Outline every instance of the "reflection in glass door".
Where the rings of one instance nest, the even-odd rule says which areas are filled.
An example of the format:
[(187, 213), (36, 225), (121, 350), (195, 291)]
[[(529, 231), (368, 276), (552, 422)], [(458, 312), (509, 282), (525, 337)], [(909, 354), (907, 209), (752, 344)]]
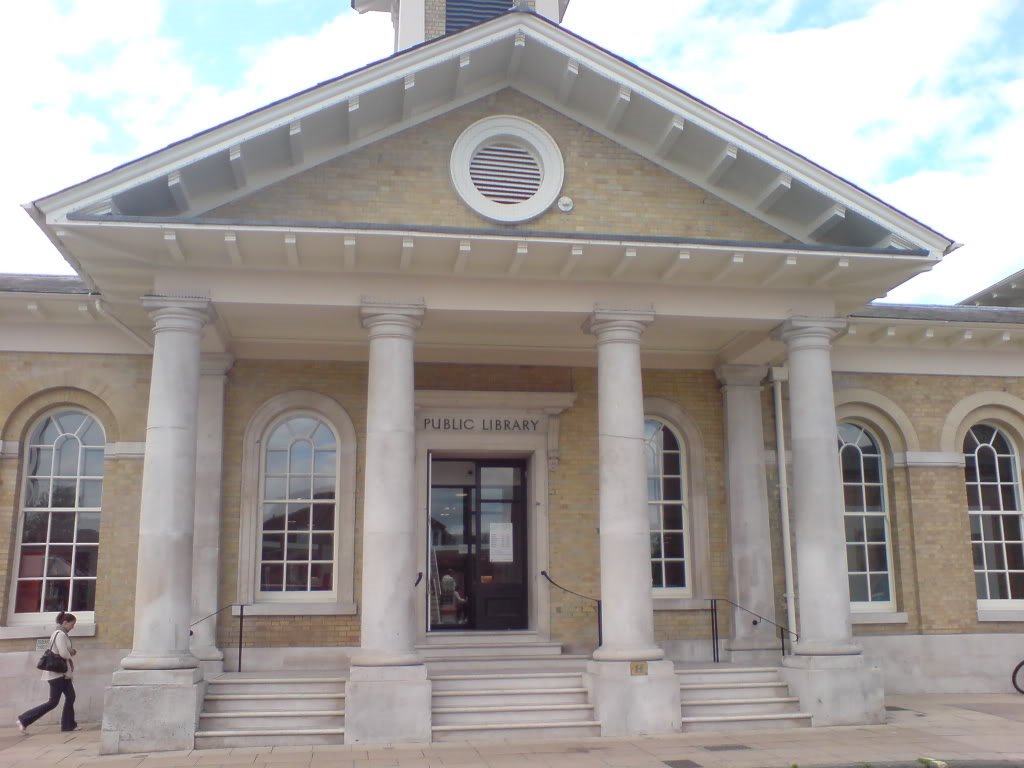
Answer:
[(460, 629), (523, 629), (528, 627), (526, 569), (525, 462), (518, 460), (479, 460), (431, 459), (430, 532), (428, 610), (431, 630)]

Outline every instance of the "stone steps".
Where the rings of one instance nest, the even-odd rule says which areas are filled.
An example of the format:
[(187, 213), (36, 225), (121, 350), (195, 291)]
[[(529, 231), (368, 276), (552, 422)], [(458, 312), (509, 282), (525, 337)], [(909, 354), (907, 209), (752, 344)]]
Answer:
[(791, 695), (789, 688), (776, 667), (720, 667), (676, 670), (680, 684), (681, 726), (683, 732), (707, 730), (739, 730), (806, 727), (811, 726), (811, 715), (799, 711), (799, 699)]
[(294, 746), (344, 743), (344, 678), (307, 675), (277, 676), (251, 676), (227, 673), (209, 681), (195, 739), (195, 749), (247, 746)]

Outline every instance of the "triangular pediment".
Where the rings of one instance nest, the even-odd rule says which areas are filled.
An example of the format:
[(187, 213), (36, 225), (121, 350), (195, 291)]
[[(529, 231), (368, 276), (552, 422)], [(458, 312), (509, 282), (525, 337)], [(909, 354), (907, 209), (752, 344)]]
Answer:
[(197, 219), (266, 188), (450, 113), (510, 87), (760, 221), (789, 241), (812, 245), (921, 251), (937, 259), (952, 245), (948, 239), (784, 147), (614, 55), (531, 13), (511, 13), (455, 35), (429, 42), (231, 121), (38, 202), (34, 205), (51, 226), (97, 215), (115, 219)]

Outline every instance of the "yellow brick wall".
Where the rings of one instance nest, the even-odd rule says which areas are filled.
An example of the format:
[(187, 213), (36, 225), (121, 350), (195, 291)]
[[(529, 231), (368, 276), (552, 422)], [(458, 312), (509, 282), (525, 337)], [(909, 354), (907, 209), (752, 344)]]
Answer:
[[(630, 234), (779, 242), (790, 242), (785, 235), (615, 143), (510, 88), (307, 171), (211, 212), (210, 217), (264, 220), (295, 220), (510, 229), (521, 230)], [(457, 196), (450, 181), (449, 160), (453, 144), (463, 130), (478, 119), (497, 114), (515, 114), (536, 122), (551, 134), (560, 147), (566, 165), (563, 192), (577, 203), (570, 215), (554, 209), (526, 224), (512, 227), (497, 225), (473, 212)]]
[[(85, 408), (99, 418), (106, 430), (108, 442), (144, 442), (149, 389), (150, 359), (142, 356), (4, 353), (0, 359), (5, 384), (0, 390), (0, 438), (21, 444), (41, 413), (67, 405)], [(142, 466), (142, 459), (109, 457), (105, 460), (96, 603), (97, 636), (75, 641), (85, 648), (129, 648), (132, 643), (137, 543)], [(0, 460), (0, 550), (9, 556), (0, 559), (0, 579), (3, 585), (0, 608), (5, 617), (9, 609), (19, 501), (21, 458), (8, 457)], [(34, 649), (34, 639), (0, 641), (0, 651)]]
[(425, 36), (426, 40), (431, 40), (445, 35), (446, 8), (447, 4), (446, 0), (426, 0), (425, 7)]

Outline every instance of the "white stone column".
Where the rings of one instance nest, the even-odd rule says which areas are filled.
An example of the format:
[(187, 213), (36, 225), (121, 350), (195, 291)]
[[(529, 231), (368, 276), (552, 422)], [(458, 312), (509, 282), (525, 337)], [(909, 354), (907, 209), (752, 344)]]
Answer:
[(416, 601), (424, 592), (415, 586), (417, 561), (415, 480), (414, 336), (424, 312), (423, 306), (363, 304), (361, 319), (369, 335), (369, 358), (363, 522), (361, 627), (361, 648), (354, 657), (346, 693), (346, 743), (430, 742), (430, 685), (423, 662), (415, 651), (416, 625)]
[(845, 329), (845, 321), (797, 318), (786, 322), (778, 335), (786, 344), (789, 373), (789, 399), (792, 461), (793, 465), (791, 499), (796, 531), (797, 586), (800, 632), (797, 653), (856, 653), (860, 650), (853, 645), (849, 613), (849, 591), (847, 574), (842, 492), (831, 368), (831, 341)]
[(767, 373), (767, 366), (728, 365), (717, 368), (716, 374), (722, 383), (725, 416), (727, 463), (727, 494), (730, 528), (731, 568), (730, 599), (743, 608), (730, 607), (733, 620), (732, 639), (726, 644), (734, 660), (751, 663), (778, 662), (781, 656), (778, 629), (770, 623), (758, 620), (752, 613), (775, 622), (775, 597), (766, 477), (761, 384)]
[(219, 577), (222, 506), (221, 495), (222, 488), (224, 400), (226, 376), (234, 361), (230, 355), (204, 355), (201, 360), (201, 374), (199, 388), (197, 458), (193, 555), (192, 622), (197, 622), (192, 630), (191, 651), (199, 661), (206, 677), (223, 671), (223, 653), (217, 646), (216, 629), (220, 616), (214, 615), (220, 608)]
[(654, 318), (652, 311), (594, 311), (584, 329), (598, 338), (599, 528), (603, 643), (589, 664), (587, 678), (603, 735), (630, 735), (672, 731), (679, 727), (679, 691), (672, 666), (654, 640), (650, 531), (644, 447), (644, 415), (639, 337)]
[(793, 470), (791, 499), (795, 522), (799, 640), (784, 661), (784, 675), (801, 701), (801, 708), (811, 713), (816, 726), (884, 722), (884, 693), (880, 668), (866, 662), (859, 647), (853, 642), (849, 613), (849, 597), (843, 521), (844, 506), (842, 497), (831, 364), (831, 342), (845, 330), (845, 321), (832, 318), (790, 318), (775, 333), (786, 345), (789, 373), (789, 408)]
[(146, 296), (142, 302), (154, 320), (154, 344), (140, 515), (133, 646), (106, 692), (100, 750), (105, 753), (192, 748), (199, 707), (199, 662), (190, 651), (189, 627), (192, 614), (192, 579), (196, 476), (197, 424), (200, 371), (200, 344), (202, 331), (212, 312), (208, 300)]

